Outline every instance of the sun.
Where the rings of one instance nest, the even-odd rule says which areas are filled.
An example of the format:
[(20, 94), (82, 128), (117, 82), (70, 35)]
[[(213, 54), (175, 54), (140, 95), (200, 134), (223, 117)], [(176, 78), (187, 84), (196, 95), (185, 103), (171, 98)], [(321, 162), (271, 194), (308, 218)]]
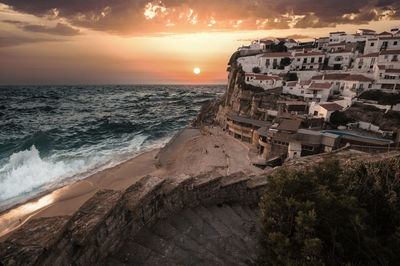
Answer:
[(200, 72), (200, 68), (196, 67), (193, 69), (193, 73), (197, 75), (200, 74), (201, 70)]

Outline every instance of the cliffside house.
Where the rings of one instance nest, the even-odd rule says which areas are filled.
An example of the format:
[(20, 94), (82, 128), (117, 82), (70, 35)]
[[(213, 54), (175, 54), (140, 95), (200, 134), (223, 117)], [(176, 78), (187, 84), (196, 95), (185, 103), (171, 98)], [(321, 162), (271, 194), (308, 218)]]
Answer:
[(327, 103), (321, 103), (319, 104), (314, 102), (312, 103), (311, 104), (309, 110), (309, 114), (313, 116), (318, 118), (322, 118), (326, 121), (330, 121), (330, 117), (333, 112), (343, 110), (343, 108), (342, 106), (335, 103), (325, 102)]
[(246, 73), (245, 76), (245, 82), (254, 86), (260, 87), (266, 90), (282, 86), (282, 78), (278, 76), (262, 74)]

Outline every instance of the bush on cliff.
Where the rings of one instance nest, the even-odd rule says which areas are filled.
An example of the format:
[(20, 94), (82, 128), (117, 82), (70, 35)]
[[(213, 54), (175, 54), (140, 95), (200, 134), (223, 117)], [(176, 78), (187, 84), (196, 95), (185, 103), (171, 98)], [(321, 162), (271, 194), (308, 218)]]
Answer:
[(290, 170), (282, 170), (270, 177), (265, 193), (260, 202), (262, 213), (261, 221), (263, 233), (261, 241), (262, 247), (259, 257), (259, 265), (341, 265), (345, 264), (370, 265), (394, 265), (400, 261), (400, 202), (400, 159), (396, 158), (376, 163), (361, 163), (340, 167), (337, 160), (327, 160), (307, 170), (302, 171)]

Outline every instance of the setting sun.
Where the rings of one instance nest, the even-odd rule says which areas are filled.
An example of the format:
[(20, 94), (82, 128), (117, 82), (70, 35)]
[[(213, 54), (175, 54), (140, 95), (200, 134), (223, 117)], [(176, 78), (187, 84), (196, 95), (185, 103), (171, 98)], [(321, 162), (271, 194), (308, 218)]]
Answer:
[(200, 68), (197, 67), (193, 69), (194, 74), (198, 75), (199, 73), (200, 75), (201, 70), (200, 72)]

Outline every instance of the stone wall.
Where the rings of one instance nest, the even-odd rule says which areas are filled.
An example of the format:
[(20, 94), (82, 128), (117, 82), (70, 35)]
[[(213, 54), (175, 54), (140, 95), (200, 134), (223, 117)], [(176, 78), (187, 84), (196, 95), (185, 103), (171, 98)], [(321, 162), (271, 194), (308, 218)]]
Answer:
[(6, 241), (0, 244), (0, 262), (5, 265), (78, 265), (101, 264), (102, 260), (120, 248), (126, 236), (134, 234), (145, 226), (150, 226), (160, 219), (167, 217), (184, 209), (204, 205), (211, 205), (227, 203), (237, 203), (249, 205), (256, 205), (262, 193), (266, 181), (263, 177), (256, 182), (241, 172), (226, 176), (220, 176), (214, 172), (192, 177), (183, 175), (169, 181), (153, 176), (146, 176), (123, 192), (110, 190), (101, 190), (90, 199), (71, 217), (58, 217), (42, 218), (30, 221), (11, 235)]

